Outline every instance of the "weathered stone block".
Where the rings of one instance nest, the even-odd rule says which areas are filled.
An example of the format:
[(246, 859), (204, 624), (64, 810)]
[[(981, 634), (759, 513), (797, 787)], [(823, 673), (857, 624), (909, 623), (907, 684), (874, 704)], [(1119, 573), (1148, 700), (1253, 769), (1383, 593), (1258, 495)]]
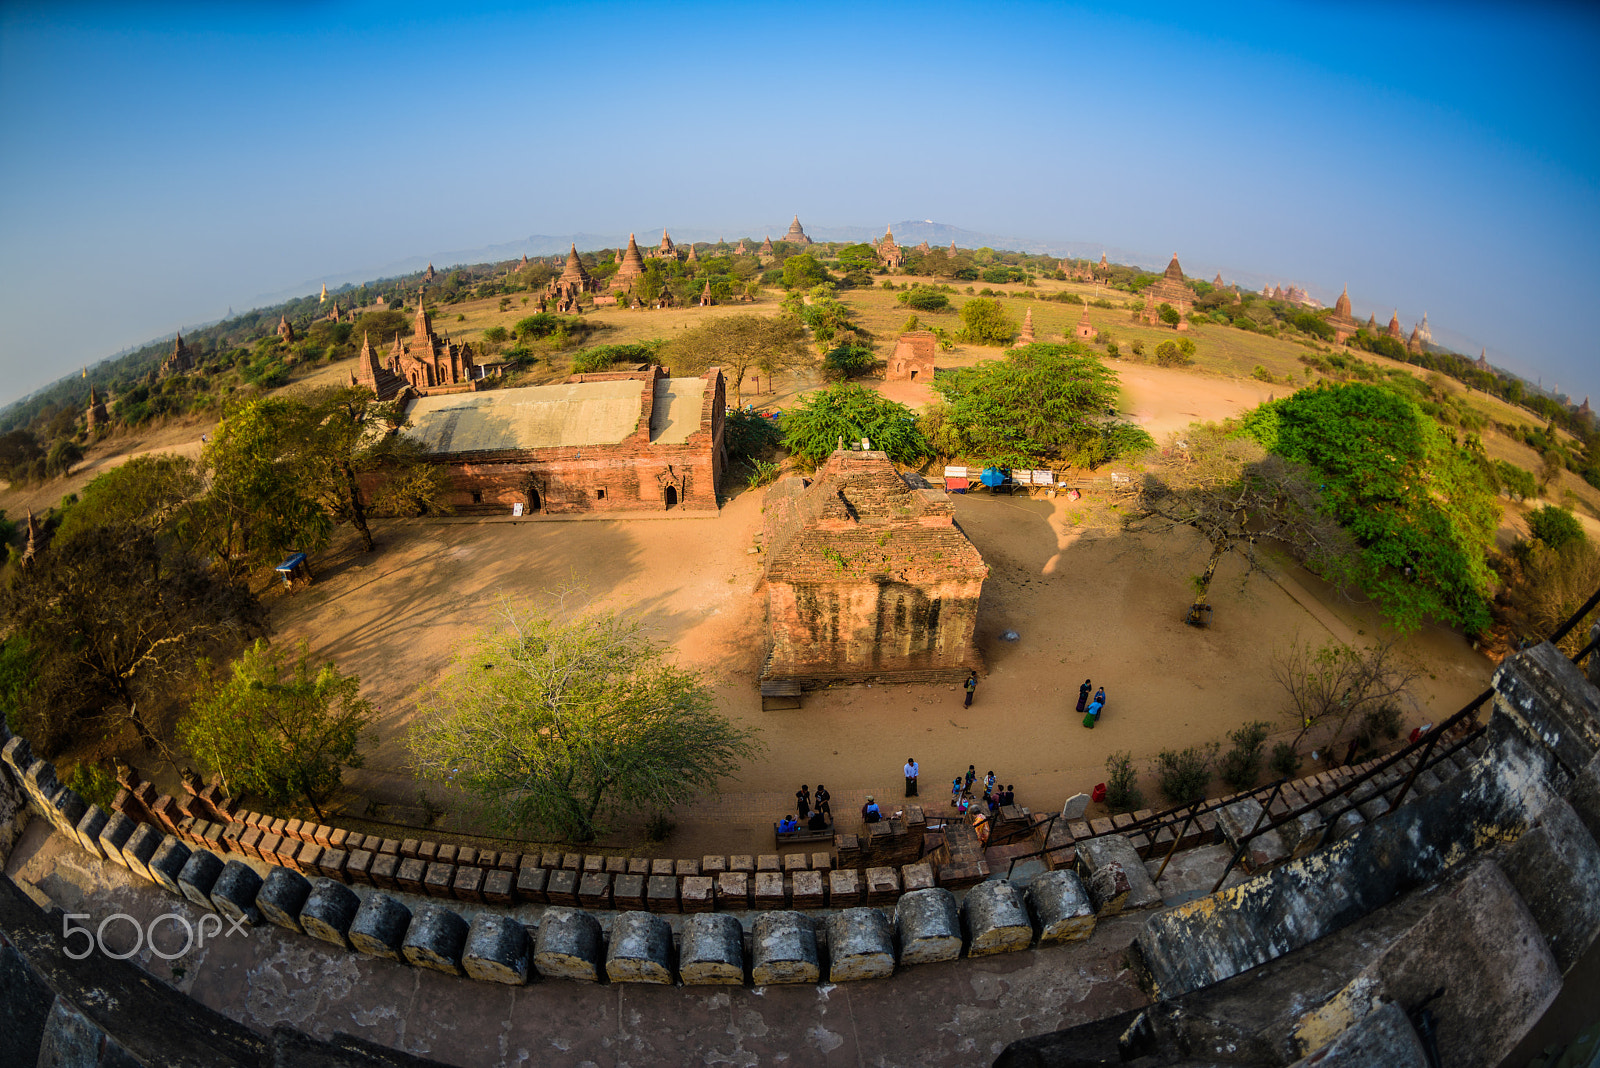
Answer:
[(676, 912), (680, 911), (679, 890), (679, 881), (675, 875), (650, 875), (647, 886), (647, 906), (651, 912)]
[(701, 861), (701, 870), (703, 874), (714, 875), (723, 871), (727, 870), (727, 860), (726, 856), (704, 855)]
[(462, 966), (470, 978), (509, 985), (522, 985), (528, 981), (530, 970), (530, 941), (524, 924), (512, 917), (485, 911), (471, 923), (462, 955)]
[[(680, 906), (683, 913), (697, 913), (713, 911), (715, 900), (714, 881), (711, 876), (686, 876), (680, 882)], [(622, 907), (619, 899), (618, 908)]]
[[(380, 853), (375, 855), (369, 868), (370, 882), (376, 887), (387, 890), (398, 889), (397, 875), (400, 859), (397, 853)], [(297, 855), (296, 866), (309, 870), (303, 860)], [(303, 849), (319, 850), (315, 845), (304, 846)]]
[[(1260, 802), (1252, 797), (1245, 797), (1217, 811), (1218, 824), (1230, 848), (1237, 850), (1242, 839), (1254, 829), (1267, 827), (1270, 823)], [(1289, 858), (1291, 850), (1278, 830), (1272, 828), (1251, 838), (1241, 861), (1247, 871), (1255, 873)], [(1388, 801), (1379, 799), (1375, 803), (1387, 810)]]
[(777, 854), (761, 854), (756, 857), (756, 872), (776, 872), (782, 870), (781, 857)]
[(736, 918), (725, 914), (698, 914), (688, 917), (683, 926), (679, 958), (679, 973), (685, 985), (741, 985), (745, 978), (742, 926)]
[(980, 883), (969, 890), (961, 906), (962, 927), (968, 943), (968, 955), (975, 957), (1025, 949), (1032, 943), (1033, 929), (1020, 893), (1013, 884), (998, 879)]
[(401, 950), (403, 958), (413, 965), (453, 975), (462, 975), (462, 956), (469, 928), (466, 920), (450, 909), (440, 905), (423, 905), (416, 910), (406, 931)]
[(1427, 1068), (1429, 1061), (1414, 1028), (1400, 1004), (1391, 1001), (1383, 1004), (1342, 1031), (1330, 1042), (1309, 1056), (1293, 1064), (1291, 1068), (1368, 1068), (1380, 1065), (1384, 1068)]
[(833, 868), (832, 855), (826, 852), (817, 852), (810, 855), (810, 866), (812, 870), (819, 872), (825, 872), (829, 871)]
[(575, 869), (562, 868), (550, 872), (547, 882), (547, 897), (549, 904), (575, 908), (578, 904), (577, 895), (579, 872)]
[(46, 814), (60, 831), (71, 836), (78, 823), (87, 814), (88, 805), (77, 792), (66, 786), (58, 786), (56, 790), (50, 795)]
[(147, 868), (153, 881), (172, 894), (182, 897), (182, 891), (177, 881), (178, 876), (191, 853), (190, 847), (174, 836), (166, 835), (161, 841), (147, 863)]
[(452, 885), (452, 892), (458, 900), (479, 903), (483, 901), (482, 892), (483, 869), (475, 866), (458, 866)]
[(750, 873), (742, 872), (728, 871), (717, 874), (716, 891), (716, 902), (718, 907), (724, 909), (746, 909), (750, 907)]
[(254, 870), (241, 861), (232, 860), (227, 862), (212, 888), (211, 901), (216, 910), (224, 915), (254, 925), (262, 923), (262, 916), (255, 903), (257, 894), (262, 884), (262, 879)]
[(900, 889), (897, 869), (892, 867), (882, 866), (873, 866), (866, 870), (867, 905), (890, 905), (898, 898)]
[[(373, 859), (373, 853), (364, 849), (353, 849), (348, 851), (345, 870), (348, 882), (366, 885), (371, 885), (369, 869)], [(264, 845), (262, 851), (264, 855), (266, 851)]]
[(540, 975), (551, 978), (565, 978), (593, 982), (599, 981), (603, 962), (601, 933), (598, 921), (587, 913), (572, 908), (552, 907), (545, 911), (539, 927), (535, 946), (534, 963)]
[(647, 912), (632, 911), (619, 913), (613, 923), (606, 961), (606, 972), (610, 981), (664, 985), (672, 985), (672, 932), (667, 920)]
[(347, 934), (352, 947), (363, 954), (398, 961), (402, 959), (402, 951), (411, 916), (410, 909), (390, 896), (379, 893), (366, 895), (352, 920)]
[(783, 873), (776, 871), (758, 871), (755, 875), (753, 901), (755, 909), (768, 910), (783, 909), (787, 904)]
[(210, 895), (224, 867), (224, 862), (215, 854), (205, 850), (197, 850), (192, 852), (178, 877), (178, 884), (185, 898), (197, 905), (209, 910), (213, 908)]
[(815, 983), (821, 975), (814, 929), (808, 916), (795, 911), (777, 911), (757, 915), (752, 930), (752, 982), (758, 986), (782, 984)]
[(1053, 871), (1036, 877), (1027, 887), (1024, 897), (1037, 925), (1040, 945), (1086, 939), (1092, 934), (1096, 923), (1095, 912), (1087, 891), (1074, 873), (1066, 871)]
[(1558, 798), (1545, 806), (1536, 824), (1509, 847), (1499, 864), (1530, 911), (1563, 975), (1570, 971), (1600, 935), (1600, 846), (1566, 801)]
[(865, 903), (860, 872), (854, 869), (840, 869), (828, 872), (829, 900), (830, 907), (839, 908), (849, 907)]
[(675, 874), (681, 878), (688, 876), (696, 876), (700, 874), (700, 867), (699, 862), (693, 859), (678, 859), (675, 863)]
[(622, 910), (640, 910), (646, 908), (645, 895), (646, 876), (635, 873), (623, 873), (615, 876), (613, 883), (613, 901), (616, 908)]
[(1077, 843), (1079, 863), (1091, 874), (1107, 864), (1115, 862), (1121, 865), (1129, 884), (1129, 893), (1124, 905), (1128, 909), (1156, 908), (1162, 904), (1161, 896), (1136, 849), (1127, 838), (1118, 833)]
[(269, 923), (297, 933), (303, 933), (300, 916), (312, 891), (312, 884), (305, 876), (292, 870), (275, 866), (268, 872), (256, 897), (256, 904), (262, 915)]
[(21, 736), (12, 736), (0, 749), (0, 757), (13, 771), (19, 779), (24, 779), (29, 769), (36, 760), (27, 739)]
[(935, 884), (935, 877), (932, 865), (926, 862), (921, 862), (912, 864), (903, 865), (900, 870), (901, 888), (902, 892), (911, 892), (916, 890), (933, 888)]
[(483, 897), (486, 903), (504, 906), (512, 904), (514, 900), (513, 885), (516, 872), (498, 868), (485, 872), (483, 880)]
[(437, 861), (428, 865), (424, 877), (424, 890), (430, 896), (445, 898), (453, 898), (453, 886), (456, 870), (455, 865)]
[(829, 965), (829, 982), (836, 982), (887, 977), (893, 973), (895, 965), (892, 930), (888, 921), (879, 909), (871, 907), (856, 907), (843, 910), (828, 919)]
[(165, 834), (157, 828), (148, 824), (139, 824), (130, 835), (122, 850), (125, 863), (129, 869), (147, 880), (155, 881), (148, 868), (148, 863), (162, 843)]
[(578, 895), (580, 905), (587, 909), (606, 910), (612, 908), (612, 875), (602, 871), (586, 872), (580, 878)]
[(99, 843), (102, 854), (123, 867), (130, 867), (123, 853), (123, 848), (139, 825), (132, 819), (121, 812), (112, 812), (99, 835)]
[(109, 817), (105, 810), (92, 803), (75, 827), (75, 835), (84, 848), (102, 859), (105, 855), (99, 844), (99, 836), (108, 821)]
[(1130, 892), (1130, 883), (1122, 863), (1109, 862), (1091, 873), (1085, 884), (1086, 891), (1096, 912), (1109, 917), (1124, 911)]
[(325, 878), (318, 878), (312, 884), (311, 892), (300, 913), (300, 924), (305, 933), (324, 941), (350, 949), (348, 931), (360, 904), (360, 898), (344, 884)]
[(793, 907), (797, 909), (823, 908), (826, 899), (823, 879), (824, 873), (810, 870), (795, 872), (792, 878), (792, 889), (791, 894)]
[(519, 869), (516, 882), (516, 895), (519, 900), (543, 904), (548, 900), (546, 894), (546, 884), (548, 873), (544, 867), (526, 866)]
[(753, 873), (755, 869), (754, 859), (752, 855), (741, 854), (728, 857), (727, 871)]

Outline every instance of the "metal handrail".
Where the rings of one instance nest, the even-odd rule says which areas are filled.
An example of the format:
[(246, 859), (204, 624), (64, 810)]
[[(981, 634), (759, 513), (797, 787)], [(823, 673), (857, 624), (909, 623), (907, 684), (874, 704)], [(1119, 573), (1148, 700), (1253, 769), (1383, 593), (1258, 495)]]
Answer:
[[(1261, 826), (1262, 818), (1269, 814), (1265, 809), (1250, 832), (1240, 837), (1237, 848), (1212, 890), (1215, 894), (1255, 837), (1285, 825), (1342, 797), (1349, 797), (1357, 788), (1401, 761), (1416, 756), (1415, 763), (1380, 819), (1394, 812), (1405, 799), (1423, 769), (1441, 761), (1479, 738), (1485, 729), (1480, 727), (1460, 739), (1436, 759), (1430, 759), (1441, 738), (1470, 715), (1475, 718), (1477, 710), (1495, 695), (1492, 686), (1423, 737), (1392, 754), (1358, 777), (1342, 784), (1329, 795), (1272, 820), (1265, 828)], [(1342, 817), (1350, 811), (1382, 795), (1388, 787), (1383, 787), (1357, 800), (1350, 801), (1325, 820), (1315, 848), (1322, 848)], [(1593, 610), (1600, 605), (1600, 588), (1547, 639), (1553, 645), (1561, 640)], [(1599, 636), (1570, 659), (1578, 665), (1600, 646)]]

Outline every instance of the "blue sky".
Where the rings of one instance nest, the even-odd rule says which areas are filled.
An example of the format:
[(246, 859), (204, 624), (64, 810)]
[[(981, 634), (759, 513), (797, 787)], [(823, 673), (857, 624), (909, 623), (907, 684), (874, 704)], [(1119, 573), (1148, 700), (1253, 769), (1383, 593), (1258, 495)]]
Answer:
[(734, 235), (781, 231), (795, 212), (813, 229), (926, 218), (977, 231), (1098, 244), (1301, 284), (1329, 299), (1347, 282), (1358, 312), (1429, 321), (1460, 348), (1487, 346), (1494, 363), (1600, 401), (1593, 303), (1600, 224), (1599, 17), (1580, 5), (1276, 4), (1140, 5), (1128, 11), (1041, 4), (540, 5), (266, 4), (153, 6), (3, 5), (0, 18), (0, 404), (115, 351), (312, 280), (539, 234), (705, 229)]

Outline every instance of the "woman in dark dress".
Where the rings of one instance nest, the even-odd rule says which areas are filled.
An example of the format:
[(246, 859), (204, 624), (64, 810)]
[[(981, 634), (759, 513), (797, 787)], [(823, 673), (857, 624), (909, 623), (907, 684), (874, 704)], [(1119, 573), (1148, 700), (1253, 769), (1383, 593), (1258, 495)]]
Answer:
[(1076, 706), (1076, 711), (1080, 714), (1084, 713), (1088, 700), (1089, 695), (1092, 690), (1092, 682), (1087, 678), (1080, 688), (1079, 695)]
[(811, 800), (809, 786), (803, 785), (800, 789), (796, 791), (797, 811), (797, 818), (801, 821), (807, 820), (811, 809)]

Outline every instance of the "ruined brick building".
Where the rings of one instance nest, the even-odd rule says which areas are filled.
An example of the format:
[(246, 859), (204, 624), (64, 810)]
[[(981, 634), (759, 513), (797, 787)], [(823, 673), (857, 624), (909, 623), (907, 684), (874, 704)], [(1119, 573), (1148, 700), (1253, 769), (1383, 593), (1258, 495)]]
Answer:
[(897, 341), (894, 351), (887, 363), (885, 379), (890, 381), (899, 380), (931, 382), (934, 374), (934, 362), (937, 349), (937, 338), (932, 332), (918, 330), (902, 334)]
[(766, 497), (765, 535), (769, 652), (762, 678), (802, 681), (954, 678), (980, 665), (974, 638), (979, 599), (989, 568), (954, 519), (949, 496), (942, 490), (913, 488), (895, 469), (883, 451), (835, 451), (813, 479), (789, 478), (774, 485)]
[(159, 373), (162, 378), (177, 374), (185, 374), (195, 369), (196, 362), (192, 353), (185, 344), (180, 331), (176, 336), (174, 350), (162, 364)]
[(575, 375), (560, 384), (417, 397), (405, 411), (412, 425), (404, 433), (427, 448), (430, 460), (448, 468), (449, 488), (446, 498), (459, 514), (508, 514), (520, 503), (524, 514), (608, 514), (643, 511), (717, 512), (717, 492), (725, 462), (723, 435), (726, 385), (717, 367), (698, 377), (673, 378), (661, 367)]
[(1180, 316), (1176, 329), (1185, 330), (1188, 325), (1184, 317), (1192, 310), (1194, 294), (1184, 280), (1184, 275), (1175, 252), (1162, 278), (1144, 291), (1145, 307), (1143, 314), (1144, 320), (1154, 325), (1160, 323), (1159, 308), (1162, 303), (1170, 305)]
[(392, 399), (405, 389), (419, 395), (472, 391), (489, 371), (477, 362), (470, 344), (458, 344), (435, 333), (432, 322), (419, 294), (412, 338), (407, 342), (397, 333), (388, 357), (380, 360), (365, 336), (349, 384), (369, 387), (382, 401)]

